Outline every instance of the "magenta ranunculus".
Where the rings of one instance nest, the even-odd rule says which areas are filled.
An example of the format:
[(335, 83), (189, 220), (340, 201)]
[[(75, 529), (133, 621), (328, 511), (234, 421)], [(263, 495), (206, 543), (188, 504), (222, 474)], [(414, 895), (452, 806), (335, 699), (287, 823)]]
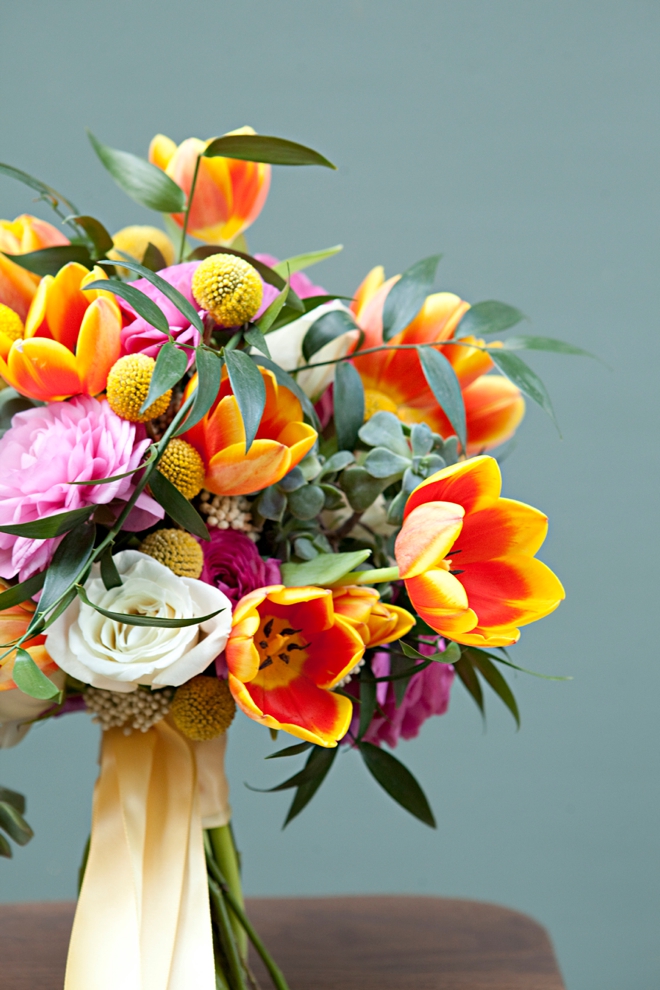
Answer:
[[(376, 714), (364, 737), (365, 741), (378, 745), (385, 743), (394, 749), (400, 738), (409, 739), (417, 736), (423, 723), (433, 715), (442, 715), (447, 711), (454, 674), (453, 666), (447, 664), (433, 663), (410, 678), (402, 703), (397, 709), (393, 682), (380, 682), (377, 686), (377, 700), (384, 715)], [(390, 675), (390, 656), (383, 650), (375, 652), (372, 661), (372, 669), (375, 677), (384, 677)], [(420, 651), (429, 655), (444, 648), (444, 640), (440, 638), (431, 645), (420, 644)], [(354, 716), (345, 742), (352, 742), (357, 733), (359, 724), (359, 711)], [(351, 682), (347, 687), (351, 694), (351, 688), (356, 682)]]
[[(0, 525), (20, 524), (89, 505), (106, 505), (116, 515), (135, 489), (134, 476), (98, 486), (75, 485), (70, 482), (106, 478), (127, 472), (138, 466), (150, 441), (145, 437), (144, 428), (120, 418), (111, 409), (107, 401), (79, 395), (66, 402), (54, 402), (19, 413), (13, 417), (12, 426), (0, 440)], [(10, 578), (19, 573), (21, 581), (42, 569), (49, 563), (61, 538), (37, 540), (0, 533), (0, 576)], [(128, 530), (142, 530), (164, 517), (164, 510), (143, 491), (124, 526)]]
[[(137, 315), (129, 304), (122, 299), (118, 300), (126, 318), (130, 320), (121, 332), (122, 355), (141, 353), (156, 359), (161, 346), (168, 340), (166, 335), (152, 326), (145, 320)], [(199, 333), (168, 298), (146, 279), (139, 279), (131, 284), (141, 291), (156, 303), (165, 315), (175, 342), (193, 346), (197, 346), (200, 337)], [(175, 288), (198, 310), (191, 291), (192, 277), (200, 262), (196, 261), (171, 266), (158, 272), (159, 276)], [(189, 351), (189, 365), (193, 359), (193, 352)]]
[(253, 542), (243, 532), (230, 529), (213, 529), (210, 533), (210, 542), (199, 541), (204, 554), (204, 567), (200, 579), (219, 589), (227, 596), (234, 606), (245, 595), (258, 588), (281, 583), (280, 562), (274, 558), (263, 560)]
[[(327, 294), (327, 290), (320, 286), (314, 285), (308, 277), (303, 272), (296, 272), (291, 276), (290, 285), (294, 292), (302, 299), (314, 296)], [(270, 303), (275, 299), (279, 292), (273, 285), (263, 282), (263, 297), (262, 304), (256, 316), (260, 316)], [(278, 259), (268, 254), (259, 254), (253, 256), (259, 261), (271, 267), (278, 263)]]

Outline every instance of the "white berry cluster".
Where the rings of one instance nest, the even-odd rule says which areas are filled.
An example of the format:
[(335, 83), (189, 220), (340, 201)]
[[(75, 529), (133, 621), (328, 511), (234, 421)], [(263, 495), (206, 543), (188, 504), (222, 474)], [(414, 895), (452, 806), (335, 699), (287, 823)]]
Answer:
[(133, 730), (145, 732), (168, 714), (175, 689), (166, 688), (156, 691), (138, 689), (128, 693), (113, 692), (88, 686), (83, 693), (86, 706), (94, 715), (93, 721), (101, 725), (103, 731), (116, 727), (123, 727), (124, 734), (130, 735)]
[(359, 672), (365, 663), (365, 659), (363, 656), (360, 661), (341, 679), (336, 686), (341, 688), (346, 686)]
[(200, 512), (206, 516), (206, 522), (209, 528), (230, 529), (242, 531), (256, 542), (258, 538), (258, 529), (253, 523), (250, 508), (250, 504), (244, 496), (219, 496), (203, 490), (200, 496)]

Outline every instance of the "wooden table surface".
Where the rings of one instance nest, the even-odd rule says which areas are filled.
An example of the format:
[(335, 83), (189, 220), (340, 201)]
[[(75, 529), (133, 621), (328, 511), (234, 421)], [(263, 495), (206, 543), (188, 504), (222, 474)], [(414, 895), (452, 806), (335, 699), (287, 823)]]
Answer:
[[(428, 897), (372, 896), (327, 898), (249, 899), (247, 912), (288, 979), (291, 990), (455, 990), (564, 990), (547, 932), (527, 915), (481, 902)], [(67, 944), (75, 905), (66, 903), (0, 905), (0, 985), (3, 990), (62, 990)], [(253, 964), (263, 990), (270, 984), (258, 961)]]

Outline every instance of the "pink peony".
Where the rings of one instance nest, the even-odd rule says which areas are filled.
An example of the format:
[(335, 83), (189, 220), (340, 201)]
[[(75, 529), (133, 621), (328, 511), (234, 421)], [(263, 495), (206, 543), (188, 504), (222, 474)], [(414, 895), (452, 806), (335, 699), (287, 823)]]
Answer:
[(274, 558), (263, 560), (253, 542), (242, 532), (230, 529), (213, 529), (210, 534), (210, 542), (199, 541), (204, 554), (204, 567), (200, 579), (219, 589), (227, 596), (234, 606), (245, 595), (258, 588), (281, 583), (280, 562)]
[[(410, 678), (401, 706), (397, 708), (393, 682), (380, 682), (377, 686), (377, 702), (385, 715), (376, 714), (364, 737), (365, 741), (378, 745), (385, 743), (394, 749), (400, 738), (409, 739), (417, 736), (423, 723), (433, 715), (442, 715), (447, 711), (454, 674), (453, 666), (445, 664), (433, 663)], [(376, 651), (372, 659), (372, 669), (375, 677), (387, 677), (390, 672), (390, 658), (388, 652)], [(353, 741), (358, 731), (360, 711), (356, 711), (345, 741)], [(429, 646), (420, 645), (420, 651), (429, 655), (444, 647), (444, 641), (440, 638)], [(353, 681), (347, 686), (350, 693), (357, 693), (353, 687), (357, 682)]]
[[(123, 300), (119, 300), (124, 316), (130, 321), (121, 331), (122, 355), (140, 353), (156, 358), (160, 348), (168, 339), (165, 334), (153, 327), (145, 320), (137, 315), (131, 306)], [(138, 279), (131, 284), (141, 291), (158, 305), (165, 315), (175, 342), (195, 346), (199, 343), (199, 333), (164, 294), (145, 279)], [(200, 262), (187, 262), (161, 270), (158, 275), (175, 288), (198, 310), (191, 291), (192, 277)], [(190, 360), (192, 364), (193, 355), (190, 350)]]
[[(73, 481), (100, 479), (124, 473), (138, 466), (150, 441), (144, 437), (144, 429), (120, 418), (112, 411), (107, 401), (80, 395), (66, 402), (54, 402), (14, 415), (11, 427), (0, 440), (0, 525), (20, 524), (89, 505), (107, 505), (116, 516), (135, 488), (134, 476), (98, 486), (71, 485)], [(18, 573), (23, 580), (48, 565), (61, 538), (37, 540), (0, 533), (0, 577), (11, 578)], [(164, 515), (164, 510), (149, 496), (142, 492), (124, 527), (129, 530), (140, 530), (152, 525)]]

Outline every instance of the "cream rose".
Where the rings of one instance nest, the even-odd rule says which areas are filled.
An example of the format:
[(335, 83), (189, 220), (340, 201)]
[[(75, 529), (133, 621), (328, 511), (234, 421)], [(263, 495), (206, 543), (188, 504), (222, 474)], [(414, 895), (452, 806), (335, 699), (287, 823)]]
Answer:
[[(23, 739), (31, 727), (30, 723), (45, 711), (56, 703), (57, 698), (44, 701), (36, 699), (26, 694), (16, 687), (0, 691), (0, 749), (14, 746)], [(65, 675), (64, 671), (58, 670), (48, 674), (50, 679), (60, 690), (64, 687)]]
[(149, 685), (153, 688), (180, 685), (201, 672), (223, 651), (231, 628), (231, 602), (221, 591), (201, 581), (177, 576), (165, 566), (139, 551), (127, 550), (119, 553), (113, 558), (122, 579), (121, 587), (106, 590), (101, 579), (99, 567), (95, 565), (85, 588), (89, 600), (110, 611), (165, 618), (187, 618), (208, 614), (223, 609), (219, 614), (203, 623), (177, 628), (129, 625), (107, 618), (78, 599), (51, 626), (47, 635), (46, 647), (53, 660), (70, 675), (97, 688), (122, 692), (134, 691), (140, 685)]

